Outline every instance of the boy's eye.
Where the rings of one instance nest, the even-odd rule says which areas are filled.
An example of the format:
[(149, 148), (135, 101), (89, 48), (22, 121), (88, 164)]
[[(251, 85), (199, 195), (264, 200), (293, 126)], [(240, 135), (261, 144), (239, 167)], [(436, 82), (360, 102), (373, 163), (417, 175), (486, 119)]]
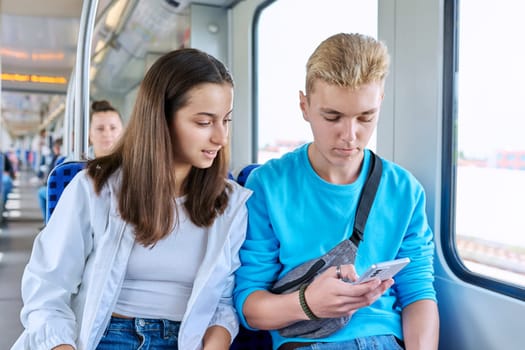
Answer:
[(370, 122), (374, 120), (375, 115), (364, 115), (360, 117), (359, 120), (363, 122)]

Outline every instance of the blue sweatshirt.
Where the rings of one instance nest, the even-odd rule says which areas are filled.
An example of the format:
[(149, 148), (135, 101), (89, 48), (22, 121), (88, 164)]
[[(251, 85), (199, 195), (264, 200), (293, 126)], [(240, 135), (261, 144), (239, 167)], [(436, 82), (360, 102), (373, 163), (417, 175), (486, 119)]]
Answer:
[[(370, 151), (366, 150), (361, 173), (355, 182), (345, 185), (339, 185), (328, 183), (315, 173), (308, 159), (307, 152), (308, 144), (277, 159), (272, 160), (252, 171), (245, 186), (254, 192), (247, 203), (249, 213), (247, 238), (240, 251), (242, 267), (236, 271), (236, 286), (234, 292), (234, 301), (243, 325), (250, 329), (242, 312), (244, 302), (251, 293), (258, 290), (269, 290), (274, 283), (292, 269), (309, 260), (319, 257), (351, 235), (359, 197), (369, 171)], [(424, 299), (437, 300), (434, 288), (433, 254), (434, 250), (433, 237), (425, 212), (425, 196), (422, 186), (408, 171), (393, 163), (383, 159), (383, 170), (378, 190), (367, 221), (363, 240), (359, 246), (355, 264), (356, 272), (361, 275), (371, 264), (408, 256), (412, 260), (395, 278), (395, 285), (385, 292), (373, 305), (361, 309), (353, 315), (346, 327), (319, 341), (335, 342), (373, 335), (391, 334), (403, 340), (401, 320), (401, 310), (411, 303)], [(281, 337), (277, 331), (271, 331), (274, 349), (290, 339)]]

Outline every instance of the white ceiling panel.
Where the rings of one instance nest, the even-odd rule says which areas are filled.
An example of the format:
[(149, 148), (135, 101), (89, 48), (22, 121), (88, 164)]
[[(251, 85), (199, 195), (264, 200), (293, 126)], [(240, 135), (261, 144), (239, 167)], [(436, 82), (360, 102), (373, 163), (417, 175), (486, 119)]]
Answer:
[(82, 0), (5, 0), (1, 0), (1, 8), (2, 14), (21, 16), (53, 17), (71, 17), (75, 18), (80, 16), (82, 5)]
[(2, 65), (11, 69), (18, 67), (20, 71), (38, 73), (39, 71), (43, 73), (51, 71), (70, 71), (75, 59), (79, 23), (79, 19), (71, 18), (47, 17), (33, 17), (2, 15), (2, 33), (1, 37), (2, 49)]
[[(2, 73), (12, 73), (48, 76), (62, 76), (69, 80), (75, 61), (79, 26), (83, 0), (0, 0), (0, 49), (2, 68)], [(55, 93), (65, 93), (67, 84), (53, 84), (12, 81), (3, 80), (2, 85), (2, 117), (11, 133), (27, 133), (29, 128), (36, 132), (45, 114), (50, 112), (41, 106), (47, 104)], [(148, 49), (140, 64), (143, 69), (149, 58), (157, 52), (163, 52), (168, 47), (176, 47), (175, 41), (180, 41), (183, 35), (185, 17), (181, 16), (177, 20), (181, 32), (173, 37), (164, 38), (157, 33), (155, 37), (148, 40)], [(114, 83), (118, 83), (127, 89), (134, 86), (138, 78), (125, 73), (118, 79), (107, 76)], [(195, 3), (221, 7), (228, 7), (242, 0), (203, 0)], [(98, 0), (99, 15), (113, 0)], [(121, 66), (141, 74), (141, 70), (131, 69), (132, 59)], [(193, 1), (187, 0), (179, 1), (182, 10)], [(137, 0), (151, 5), (156, 2), (150, 0)], [(42, 92), (47, 94), (33, 95), (33, 92)], [(133, 57), (138, 53), (133, 51)], [(162, 0), (169, 2), (174, 0)]]

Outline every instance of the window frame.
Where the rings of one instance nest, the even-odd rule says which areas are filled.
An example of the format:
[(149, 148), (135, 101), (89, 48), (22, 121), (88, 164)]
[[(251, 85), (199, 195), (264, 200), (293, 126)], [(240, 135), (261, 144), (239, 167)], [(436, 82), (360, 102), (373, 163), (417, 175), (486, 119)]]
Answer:
[(459, 50), (458, 43), (459, 21), (459, 0), (444, 0), (444, 10), (443, 75), (443, 117), (442, 170), (441, 217), (441, 247), (446, 262), (454, 274), (463, 281), (492, 291), (525, 301), (525, 288), (509, 283), (493, 279), (484, 275), (470, 271), (463, 262), (460, 256), (456, 245), (455, 214), (457, 163), (455, 156), (457, 152), (457, 137), (458, 133), (457, 126), (458, 112), (457, 89)]
[(259, 82), (258, 75), (259, 61), (259, 49), (258, 51), (259, 44), (258, 40), (259, 34), (259, 24), (263, 10), (278, 0), (267, 0), (259, 4), (255, 10), (254, 17), (252, 24), (252, 98), (252, 143), (251, 147), (252, 151), (251, 158), (252, 163), (258, 162), (259, 144), (258, 128), (259, 122), (259, 88), (258, 90)]

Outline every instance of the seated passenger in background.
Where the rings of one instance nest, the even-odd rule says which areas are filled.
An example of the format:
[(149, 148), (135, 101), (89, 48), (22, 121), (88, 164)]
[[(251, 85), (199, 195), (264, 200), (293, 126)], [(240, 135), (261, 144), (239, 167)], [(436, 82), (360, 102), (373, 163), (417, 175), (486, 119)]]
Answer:
[[(246, 187), (253, 190), (253, 195), (248, 202), (249, 220), (247, 236), (240, 253), (242, 266), (236, 271), (235, 303), (243, 324), (249, 328), (271, 330), (275, 349), (401, 349), (403, 340), (407, 349), (437, 349), (439, 321), (433, 279), (433, 236), (425, 215), (425, 196), (422, 186), (408, 171), (389, 161), (383, 160), (380, 181), (354, 263), (332, 266), (292, 292), (277, 294), (271, 292), (274, 283), (299, 265), (320, 257), (351, 236), (358, 201), (371, 165), (372, 153), (366, 147), (377, 125), (389, 63), (389, 57), (385, 45), (370, 37), (358, 34), (337, 34), (322, 42), (308, 59), (305, 93), (300, 92), (300, 108), (313, 133), (313, 142), (255, 169), (247, 180)], [(353, 281), (372, 264), (403, 257), (411, 258), (411, 262), (392, 279), (381, 281), (377, 278), (365, 283), (352, 284), (347, 281)], [(306, 337), (296, 329), (301, 335), (285, 336), (277, 330), (304, 321), (306, 326), (320, 320), (349, 317), (349, 321), (337, 330), (331, 330), (321, 337)]]
[(53, 155), (49, 163), (46, 167), (48, 169), (43, 177), (44, 181), (43, 185), (39, 187), (37, 194), (38, 195), (39, 203), (43, 215), (44, 221), (46, 216), (47, 196), (47, 181), (50, 173), (56, 165), (57, 160), (62, 156), (61, 150), (63, 142), (62, 138), (58, 138), (53, 142), (52, 151)]
[(13, 181), (15, 178), (15, 169), (9, 157), (6, 153), (3, 153), (4, 162), (4, 166), (2, 174), (2, 207), (0, 212), (0, 216), (5, 209), (5, 207), (8, 197), (11, 192), (13, 188)]
[(101, 100), (99, 101), (94, 101), (91, 106), (89, 136), (90, 148), (87, 157), (88, 159), (92, 159), (96, 157), (104, 156), (110, 154), (113, 147), (119, 139), (123, 130), (123, 125), (120, 113), (106, 100)]
[(12, 349), (181, 349), (228, 349), (238, 330), (238, 319), (232, 301), (235, 271), (239, 265), (238, 251), (245, 237), (247, 218), (246, 201), (252, 192), (226, 179), (229, 162), (228, 142), (233, 102), (233, 80), (223, 64), (210, 55), (196, 49), (180, 49), (162, 56), (150, 68), (141, 84), (129, 123), (117, 145), (110, 154), (89, 161), (86, 169), (78, 174), (65, 189), (47, 226), (36, 239), (31, 257), (22, 279), (23, 308), (20, 315), (25, 330)]
[[(82, 159), (92, 159), (110, 154), (113, 148), (122, 135), (123, 129), (123, 123), (122, 118), (118, 110), (107, 100), (92, 101), (90, 115), (89, 138), (89, 145), (88, 153), (82, 155)], [(69, 155), (64, 161), (69, 161), (74, 160), (73, 155)]]
[[(105, 99), (100, 101), (94, 101), (91, 106), (90, 118), (89, 139), (90, 145), (86, 159), (92, 159), (98, 156), (108, 155), (122, 134), (123, 126), (121, 117), (118, 111)], [(47, 209), (47, 183), (48, 173), (45, 178), (46, 184), (38, 189), (39, 202), (45, 220)], [(59, 139), (60, 143), (58, 150), (55, 149), (56, 145), (56, 140), (53, 147), (53, 158), (50, 164), (49, 173), (57, 164), (60, 154), (60, 147), (63, 139)], [(68, 161), (74, 160), (71, 154), (63, 160)]]

